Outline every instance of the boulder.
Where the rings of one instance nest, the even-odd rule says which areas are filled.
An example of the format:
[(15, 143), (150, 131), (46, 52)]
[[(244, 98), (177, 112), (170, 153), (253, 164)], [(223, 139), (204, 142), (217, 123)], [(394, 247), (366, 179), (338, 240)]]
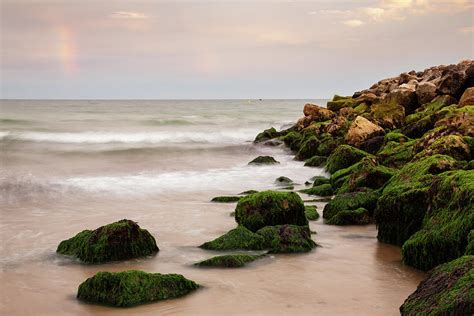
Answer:
[(216, 256), (206, 260), (200, 261), (202, 262), (195, 263), (196, 266), (205, 267), (233, 268), (237, 268), (242, 267), (251, 262), (264, 257), (264, 255), (257, 255), (235, 254)]
[(278, 164), (280, 163), (273, 158), (274, 157), (268, 156), (259, 156), (248, 163), (249, 165), (253, 165), (270, 164)]
[(370, 216), (372, 215), (374, 210), (376, 207), (377, 201), (380, 195), (375, 191), (367, 189), (362, 191), (340, 194), (336, 195), (336, 197), (327, 203), (324, 208), (323, 213), (323, 218), (329, 220), (339, 213), (350, 210), (356, 210), (360, 208), (368, 210)]
[(305, 104), (303, 112), (305, 116), (309, 116), (312, 117), (312, 121), (320, 122), (322, 121), (326, 121), (332, 119), (336, 114), (332, 111), (314, 104), (306, 103), (308, 104)]
[(451, 66), (443, 71), (442, 76), (438, 84), (437, 90), (439, 94), (447, 94), (457, 98), (461, 97), (462, 90), (465, 86), (466, 80), (466, 76), (465, 72), (454, 65), (455, 66)]
[(317, 208), (315, 205), (311, 205), (309, 206), (305, 206), (305, 214), (308, 220), (312, 221), (317, 220), (318, 220), (320, 216), (318, 212), (317, 213)]
[(315, 195), (323, 197), (330, 196), (334, 195), (333, 194), (333, 190), (331, 184), (320, 184), (322, 185), (312, 187), (312, 188), (300, 190), (299, 192), (301, 192), (310, 195)]
[(338, 116), (332, 119), (329, 124), (325, 125), (323, 129), (324, 132), (334, 136), (343, 135), (347, 129), (348, 125), (348, 120), (345, 116), (341, 115), (338, 115)]
[(124, 219), (117, 222), (100, 227), (94, 230), (84, 230), (73, 237), (60, 243), (57, 249), (57, 253), (65, 255), (75, 256), (82, 261), (88, 263), (101, 263), (111, 261), (123, 260), (147, 256), (151, 255), (159, 251), (154, 238), (147, 230), (141, 229), (137, 223), (126, 219)]
[(100, 272), (83, 282), (78, 289), (77, 298), (87, 302), (120, 307), (127, 307), (150, 302), (181, 297), (199, 288), (199, 285), (181, 275), (177, 274), (146, 273), (142, 271), (131, 270), (122, 272)]
[(416, 92), (416, 88), (412, 85), (404, 84), (386, 94), (388, 95), (384, 98), (384, 102), (388, 104), (393, 104), (391, 103), (397, 104), (403, 107), (408, 114), (414, 112), (418, 105), (417, 97)]
[(353, 107), (357, 105), (357, 104), (354, 99), (353, 100), (351, 96), (346, 97), (335, 95), (332, 101), (328, 101), (327, 104), (327, 109), (328, 109), (334, 112), (338, 112), (341, 109), (345, 107)]
[(278, 137), (279, 135), (275, 128), (271, 127), (270, 129), (265, 130), (257, 135), (254, 141), (254, 143), (256, 143), (272, 139)]
[(457, 259), (439, 266), (429, 272), (427, 276), (418, 286), (416, 290), (408, 297), (400, 308), (400, 312), (402, 316), (417, 315), (474, 315), (474, 256), (464, 256)]
[(276, 226), (267, 226), (258, 230), (257, 233), (263, 237), (265, 241), (266, 248), (270, 249), (270, 253), (286, 253), (307, 252), (312, 250), (317, 245), (311, 238), (311, 233), (308, 226), (286, 225), (278, 225)]
[(365, 157), (370, 156), (370, 154), (364, 151), (348, 145), (339, 145), (336, 149), (329, 157), (327, 161), (326, 168), (331, 173), (337, 172), (335, 171), (346, 168), (360, 161)]
[(320, 156), (314, 156), (306, 160), (304, 166), (313, 167), (322, 167), (326, 164), (327, 158), (328, 157)]
[(211, 199), (211, 202), (222, 203), (228, 203), (237, 202), (243, 197), (239, 196), (218, 196)]
[(263, 227), (286, 224), (303, 225), (307, 225), (307, 220), (304, 213), (304, 205), (302, 200), (296, 193), (292, 192), (263, 191), (258, 193), (247, 196), (240, 200), (237, 204), (235, 218), (237, 223), (254, 232)]
[(295, 151), (299, 149), (301, 145), (301, 143), (303, 139), (303, 135), (297, 132), (293, 131), (292, 131), (285, 135), (286, 136), (281, 137), (281, 139), (291, 150)]
[(364, 103), (370, 106), (371, 105), (381, 100), (381, 98), (374, 93), (370, 92), (365, 92), (363, 93), (362, 93), (355, 99), (356, 103), (360, 105), (360, 104)]
[(293, 182), (290, 178), (283, 176), (279, 176), (275, 181), (276, 184), (280, 186), (286, 186), (292, 184), (293, 184)]
[(416, 147), (417, 150), (424, 149), (414, 156), (416, 160), (422, 157), (431, 156), (437, 154), (441, 154), (450, 156), (458, 160), (470, 160), (471, 156), (470, 147), (468, 143), (464, 139), (464, 138), (458, 135), (447, 135), (435, 139), (428, 147), (424, 148), (420, 148), (421, 146)]
[(326, 222), (326, 224), (333, 225), (364, 225), (369, 224), (374, 220), (370, 216), (369, 211), (364, 208), (359, 208), (355, 210), (347, 210), (341, 211), (334, 215), (331, 219)]
[(238, 226), (237, 228), (231, 230), (225, 234), (209, 242), (204, 243), (199, 247), (208, 250), (260, 250), (264, 249), (263, 241), (262, 237), (252, 232), (246, 228), (242, 226)]
[(469, 87), (471, 88), (467, 88), (462, 95), (459, 102), (459, 106), (472, 105), (474, 105), (474, 87)]
[(319, 186), (325, 184), (330, 184), (330, 179), (322, 176), (316, 176), (311, 179), (313, 183), (312, 184), (313, 187)]
[(356, 147), (360, 146), (364, 142), (368, 139), (372, 138), (372, 137), (384, 135), (384, 130), (379, 126), (373, 123), (365, 118), (361, 116), (357, 116), (355, 120), (351, 124), (347, 133), (345, 139), (347, 143)]
[(318, 154), (318, 148), (321, 143), (317, 136), (311, 136), (303, 140), (303, 141), (297, 153), (295, 158), (298, 160), (305, 160)]
[(435, 84), (431, 82), (421, 82), (417, 85), (416, 89), (416, 93), (417, 99), (419, 104), (424, 104), (429, 102), (433, 100), (437, 95), (437, 88)]
[(400, 127), (404, 123), (405, 115), (405, 108), (393, 101), (379, 103), (372, 105), (371, 110), (371, 115), (373, 119), (377, 122), (377, 124), (384, 128), (394, 129)]

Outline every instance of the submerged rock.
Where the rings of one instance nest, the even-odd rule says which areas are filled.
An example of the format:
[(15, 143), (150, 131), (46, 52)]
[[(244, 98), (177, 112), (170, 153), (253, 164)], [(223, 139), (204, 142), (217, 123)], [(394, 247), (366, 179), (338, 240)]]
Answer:
[(209, 242), (207, 242), (201, 245), (200, 248), (211, 250), (236, 250), (240, 249), (245, 250), (260, 250), (264, 249), (264, 242), (263, 238), (259, 235), (254, 233), (241, 225), (236, 228), (231, 230), (225, 234)]
[(270, 249), (270, 253), (284, 253), (307, 252), (314, 248), (316, 244), (311, 238), (311, 233), (308, 226), (286, 225), (278, 225), (276, 226), (267, 226), (257, 231), (257, 233), (263, 237), (265, 241), (265, 248)]
[(249, 165), (256, 164), (277, 164), (280, 163), (273, 158), (274, 157), (269, 156), (259, 156), (248, 163)]
[(199, 262), (195, 264), (196, 266), (211, 267), (234, 268), (242, 267), (248, 263), (264, 257), (264, 255), (257, 255), (235, 254), (229, 255), (216, 256), (206, 260)]
[(245, 227), (254, 232), (263, 227), (284, 224), (307, 225), (307, 220), (304, 213), (304, 205), (302, 200), (296, 193), (292, 192), (263, 191), (258, 193), (247, 196), (240, 200), (237, 205), (235, 218), (237, 223)]
[(280, 135), (279, 132), (277, 132), (275, 128), (272, 127), (272, 128), (265, 130), (257, 135), (254, 141), (254, 143), (256, 143), (272, 139), (277, 137)]
[(330, 179), (322, 176), (316, 176), (312, 178), (311, 181), (313, 181), (312, 186), (314, 187), (319, 186), (325, 184), (330, 184)]
[(130, 270), (131, 271), (118, 272), (114, 273), (108, 272), (99, 272), (94, 276), (88, 279), (79, 286), (77, 298), (88, 302), (114, 306), (119, 307), (128, 307), (140, 304), (156, 301), (181, 297), (199, 288), (198, 284), (178, 274), (170, 274), (148, 273), (142, 271)]
[(373, 221), (370, 215), (369, 211), (364, 208), (359, 208), (355, 210), (349, 210), (341, 211), (337, 213), (326, 222), (326, 224), (335, 225), (363, 225), (371, 223)]
[(323, 218), (329, 220), (333, 218), (337, 214), (341, 212), (363, 208), (369, 211), (369, 215), (371, 216), (376, 206), (379, 195), (376, 191), (370, 190), (366, 190), (364, 191), (355, 192), (340, 194), (336, 195), (335, 198), (328, 202), (325, 206), (323, 212)]
[(248, 191), (244, 191), (240, 193), (238, 194), (240, 195), (248, 195), (256, 193), (258, 193), (258, 191), (256, 190), (246, 190)]
[(417, 315), (474, 315), (474, 256), (463, 256), (453, 261), (441, 265), (429, 272), (427, 277), (419, 284), (415, 292), (408, 297), (400, 308), (400, 312), (402, 316)]
[(305, 206), (305, 214), (308, 220), (313, 221), (318, 220), (320, 216), (317, 210), (317, 206), (313, 205), (308, 205), (310, 206)]
[(276, 184), (282, 186), (280, 185), (287, 186), (294, 183), (293, 182), (290, 178), (283, 176), (279, 176), (275, 181)]
[(224, 203), (238, 202), (242, 197), (240, 196), (218, 196), (211, 199), (211, 202)]
[(348, 145), (340, 145), (329, 157), (326, 166), (327, 170), (332, 174), (338, 170), (346, 168), (360, 161), (365, 157), (371, 156), (370, 154), (362, 150), (353, 147)]
[(333, 190), (331, 184), (323, 184), (321, 185), (317, 186), (307, 189), (305, 189), (298, 191), (309, 195), (315, 195), (323, 197), (330, 196), (334, 195), (333, 194)]
[(159, 251), (154, 238), (148, 231), (140, 228), (138, 224), (130, 220), (125, 219), (114, 223), (100, 227), (95, 230), (84, 230), (73, 237), (60, 243), (57, 249), (57, 253), (74, 256), (87, 263), (101, 263), (111, 261), (122, 260), (147, 256)]
[(326, 164), (327, 158), (328, 157), (320, 156), (314, 156), (306, 160), (304, 166), (313, 167), (322, 167)]

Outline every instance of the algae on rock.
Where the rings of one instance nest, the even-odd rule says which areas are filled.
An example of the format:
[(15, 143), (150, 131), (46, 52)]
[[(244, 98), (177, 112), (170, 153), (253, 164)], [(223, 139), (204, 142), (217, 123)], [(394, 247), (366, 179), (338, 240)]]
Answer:
[(265, 241), (265, 248), (270, 249), (270, 253), (286, 253), (307, 252), (314, 248), (316, 244), (311, 238), (311, 233), (308, 226), (286, 225), (277, 225), (275, 226), (267, 226), (257, 231), (257, 233), (263, 237)]
[(264, 240), (261, 236), (254, 233), (242, 226), (238, 226), (237, 228), (231, 230), (225, 234), (211, 241), (205, 243), (200, 246), (200, 248), (211, 250), (236, 250), (240, 249), (245, 250), (262, 250), (264, 245), (263, 244)]
[(243, 267), (248, 263), (264, 257), (264, 255), (257, 255), (235, 254), (216, 256), (202, 261), (195, 264), (196, 266), (207, 267), (235, 268)]

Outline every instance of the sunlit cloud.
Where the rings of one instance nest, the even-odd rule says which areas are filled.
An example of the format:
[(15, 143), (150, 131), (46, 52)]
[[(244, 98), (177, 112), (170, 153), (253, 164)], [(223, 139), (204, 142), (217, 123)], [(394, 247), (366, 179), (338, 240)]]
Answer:
[(350, 27), (359, 27), (366, 23), (363, 22), (363, 21), (356, 19), (350, 19), (352, 20), (347, 20), (343, 21), (343, 24)]
[(376, 21), (378, 21), (382, 19), (384, 15), (385, 11), (385, 9), (376, 7), (375, 8), (371, 7), (367, 7), (369, 8), (364, 8), (363, 11), (366, 14), (371, 18)]
[(146, 19), (149, 17), (143, 13), (138, 12), (124, 11), (118, 11), (113, 13), (110, 16), (110, 18), (121, 19)]
[(77, 52), (75, 40), (75, 36), (70, 28), (66, 26), (62, 26), (57, 28), (58, 40), (58, 53), (64, 72), (69, 73), (73, 73), (78, 69), (77, 62)]
[(473, 33), (474, 33), (474, 26), (469, 26), (467, 27), (463, 27), (456, 30), (460, 33), (468, 34)]

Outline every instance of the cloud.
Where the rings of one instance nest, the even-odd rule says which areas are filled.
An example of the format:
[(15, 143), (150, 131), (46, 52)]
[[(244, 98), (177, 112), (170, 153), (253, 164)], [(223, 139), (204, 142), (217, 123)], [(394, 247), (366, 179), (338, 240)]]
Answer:
[(123, 11), (116, 11), (109, 16), (110, 18), (119, 19), (147, 19), (148, 17), (148, 16), (144, 14), (139, 12)]
[(469, 27), (464, 27), (457, 29), (458, 32), (466, 34), (474, 33), (474, 26), (467, 26)]
[(363, 8), (362, 11), (366, 14), (372, 19), (376, 21), (377, 21), (381, 20), (386, 12), (385, 9), (376, 7), (369, 7), (367, 8)]
[(345, 25), (351, 27), (358, 27), (364, 25), (362, 24), (366, 24), (362, 21), (357, 19), (352, 19), (350, 20), (346, 20), (342, 22)]

